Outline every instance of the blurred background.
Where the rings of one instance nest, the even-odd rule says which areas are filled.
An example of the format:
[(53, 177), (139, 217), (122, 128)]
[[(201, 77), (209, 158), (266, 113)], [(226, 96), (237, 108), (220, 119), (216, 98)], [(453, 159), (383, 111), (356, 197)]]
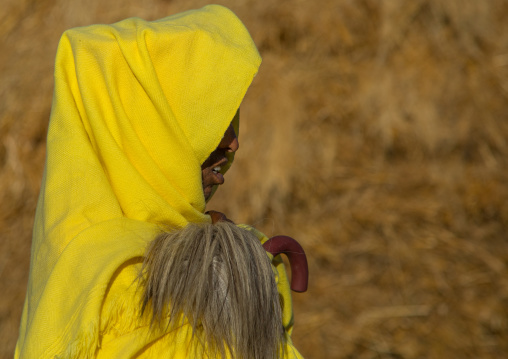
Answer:
[[(436, 0), (278, 0), (216, 0), (229, 7), (244, 21), (260, 50), (264, 62), (241, 108), (240, 152), (222, 187), (207, 208), (221, 210), (236, 222), (250, 223), (270, 235), (289, 234), (301, 242), (308, 254), (311, 273), (308, 293), (294, 294), (295, 316), (294, 342), (306, 358), (508, 358), (508, 20), (508, 0)], [(32, 223), (45, 159), (45, 138), (52, 98), (54, 57), (60, 35), (67, 28), (95, 23), (111, 23), (131, 16), (153, 19), (204, 5), (209, 1), (185, 0), (0, 0), (0, 151), (0, 358), (10, 358), (13, 354), (28, 276)]]

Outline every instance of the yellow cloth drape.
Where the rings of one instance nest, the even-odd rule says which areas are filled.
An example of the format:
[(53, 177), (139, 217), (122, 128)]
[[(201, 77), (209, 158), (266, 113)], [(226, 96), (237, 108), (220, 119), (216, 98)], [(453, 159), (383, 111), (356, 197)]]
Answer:
[[(212, 5), (151, 22), (133, 18), (110, 25), (96, 25), (68, 30), (61, 38), (56, 58), (54, 98), (48, 133), (46, 165), (34, 225), (29, 282), (15, 358), (111, 358), (158, 357), (158, 349), (173, 353), (177, 357), (185, 357), (185, 349), (193, 345), (186, 329), (174, 334), (150, 332), (140, 316), (135, 281), (146, 245), (158, 232), (161, 224), (179, 229), (190, 222), (205, 222), (211, 220), (204, 214), (205, 202), (202, 189), (200, 165), (217, 146), (230, 123), (258, 69), (261, 59), (249, 34), (238, 18), (225, 7)], [(274, 262), (279, 270), (279, 286), (284, 298), (284, 324), (290, 333), (292, 325), (291, 303), (286, 275), (282, 264)]]

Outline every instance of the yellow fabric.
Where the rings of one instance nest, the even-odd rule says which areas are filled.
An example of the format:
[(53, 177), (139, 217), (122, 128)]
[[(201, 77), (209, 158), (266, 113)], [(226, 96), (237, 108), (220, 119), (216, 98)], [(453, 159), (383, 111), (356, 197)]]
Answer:
[[(178, 229), (190, 222), (205, 222), (211, 220), (204, 214), (205, 202), (202, 190), (200, 165), (217, 146), (240, 104), (262, 61), (246, 29), (237, 17), (226, 8), (214, 5), (151, 22), (133, 18), (110, 25), (97, 25), (69, 30), (62, 36), (56, 57), (54, 98), (47, 141), (47, 160), (34, 225), (29, 282), (15, 358), (107, 358), (158, 357), (169, 351), (177, 357), (186, 357), (186, 352), (193, 344), (185, 328), (175, 333), (156, 333), (149, 330), (140, 314), (135, 281), (146, 245), (158, 232), (161, 224)], [(286, 304), (290, 302), (285, 271), (278, 279)], [(284, 310), (284, 323), (290, 332), (292, 325), (292, 314), (287, 304)]]

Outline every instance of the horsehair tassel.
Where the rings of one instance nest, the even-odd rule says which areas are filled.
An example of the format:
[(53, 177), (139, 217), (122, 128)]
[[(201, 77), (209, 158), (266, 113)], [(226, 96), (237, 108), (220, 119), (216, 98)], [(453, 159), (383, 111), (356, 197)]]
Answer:
[(284, 253), (288, 257), (291, 269), (291, 289), (296, 292), (306, 292), (308, 285), (308, 265), (306, 255), (301, 245), (294, 239), (288, 236), (279, 235), (271, 238), (263, 244), (265, 250), (275, 256)]

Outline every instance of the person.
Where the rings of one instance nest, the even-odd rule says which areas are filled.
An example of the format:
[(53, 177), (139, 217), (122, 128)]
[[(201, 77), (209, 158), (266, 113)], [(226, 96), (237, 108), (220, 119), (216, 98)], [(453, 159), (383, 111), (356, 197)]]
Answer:
[[(188, 242), (188, 230), (199, 233), (193, 251), (213, 248), (199, 237), (212, 241), (224, 231), (226, 240), (254, 243), (247, 238), (254, 237), (257, 250), (266, 237), (252, 227), (231, 225), (219, 212), (205, 213), (206, 203), (221, 184), (238, 148), (239, 106), (261, 63), (261, 58), (246, 28), (230, 10), (217, 5), (201, 8), (150, 22), (133, 17), (111, 25), (95, 25), (68, 30), (62, 35), (56, 56), (54, 97), (48, 132), (46, 164), (34, 224), (29, 281), (14, 358), (173, 358), (228, 356), (263, 357), (257, 352), (235, 347), (241, 338), (234, 338), (238, 330), (228, 337), (213, 337), (213, 328), (187, 310), (188, 301), (165, 288), (164, 297), (151, 285), (166, 285), (160, 279), (150, 282), (155, 267), (154, 258), (171, 259)], [(290, 339), (293, 321), (289, 284), (282, 260), (263, 254), (268, 264), (269, 278), (260, 286), (275, 286), (276, 311), (271, 303), (266, 310), (280, 312), (277, 327), (283, 331), (272, 355), (300, 358)], [(189, 263), (202, 257), (185, 252), (175, 270), (186, 277), (192, 268)], [(224, 303), (234, 300), (235, 278), (227, 276), (226, 289), (234, 285), (234, 290), (221, 297)], [(251, 284), (240, 286), (246, 292), (261, 279), (251, 275)], [(184, 243), (162, 254), (158, 248)], [(218, 267), (231, 264), (221, 257)], [(187, 285), (186, 294), (199, 287)], [(212, 313), (211, 320), (224, 318)], [(261, 348), (263, 343), (248, 342)], [(218, 263), (212, 255), (213, 268)]]

